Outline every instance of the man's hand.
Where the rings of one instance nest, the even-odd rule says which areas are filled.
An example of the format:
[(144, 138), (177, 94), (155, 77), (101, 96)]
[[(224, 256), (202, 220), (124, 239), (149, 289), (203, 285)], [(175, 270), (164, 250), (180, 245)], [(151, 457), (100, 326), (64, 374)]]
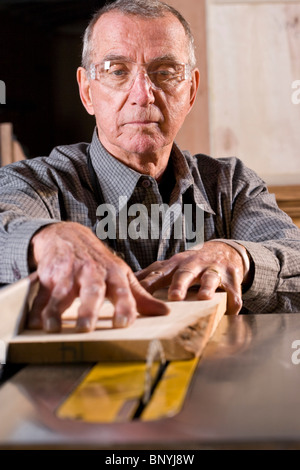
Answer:
[(190, 286), (199, 284), (198, 298), (202, 300), (211, 299), (218, 288), (227, 292), (227, 314), (237, 315), (242, 307), (242, 284), (244, 277), (244, 267), (241, 255), (232, 247), (222, 242), (213, 241), (215, 242), (206, 242), (200, 249), (189, 250), (175, 255), (168, 260), (164, 261), (158, 261), (137, 273), (136, 277), (147, 291), (152, 292), (163, 287), (169, 286), (168, 295), (169, 300), (183, 300), (185, 297)]
[(61, 315), (72, 303), (75, 298), (80, 297), (81, 305), (78, 312), (77, 331), (89, 331), (94, 329), (100, 308), (106, 296), (114, 304), (115, 310), (113, 321), (114, 327), (124, 327), (130, 325), (135, 319), (138, 313), (145, 315), (162, 315), (167, 314), (169, 310), (165, 303), (153, 298), (140, 284), (127, 264), (114, 254), (93, 234), (91, 230), (77, 223), (69, 222), (63, 222), (50, 225), (42, 229), (32, 237), (30, 267), (37, 270), (40, 283), (40, 289), (34, 303), (28, 319), (28, 325), (32, 328), (43, 328), (49, 332), (58, 332), (61, 327)]

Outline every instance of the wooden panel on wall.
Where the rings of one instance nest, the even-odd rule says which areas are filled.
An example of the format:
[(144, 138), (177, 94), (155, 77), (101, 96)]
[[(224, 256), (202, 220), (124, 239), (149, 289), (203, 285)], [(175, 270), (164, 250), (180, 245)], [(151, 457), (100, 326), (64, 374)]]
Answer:
[(279, 185), (300, 184), (300, 104), (292, 103), (292, 96), (295, 92), (291, 85), (300, 78), (300, 0), (207, 0), (208, 62), (210, 121), (210, 134), (211, 152), (216, 157), (235, 155), (239, 157), (250, 167), (262, 176), (268, 184)]
[(207, 49), (206, 38), (206, 15), (205, 0), (169, 0), (167, 3), (177, 9), (185, 18), (190, 24), (195, 40), (197, 65), (200, 71), (201, 77), (201, 82), (196, 101), (193, 107), (176, 139), (176, 141), (182, 149), (189, 150), (192, 154), (201, 153), (210, 154), (209, 127), (208, 104), (207, 81), (207, 60), (206, 53)]
[(269, 186), (269, 192), (275, 194), (276, 199), (278, 206), (290, 216), (298, 227), (300, 227), (300, 185), (282, 186)]

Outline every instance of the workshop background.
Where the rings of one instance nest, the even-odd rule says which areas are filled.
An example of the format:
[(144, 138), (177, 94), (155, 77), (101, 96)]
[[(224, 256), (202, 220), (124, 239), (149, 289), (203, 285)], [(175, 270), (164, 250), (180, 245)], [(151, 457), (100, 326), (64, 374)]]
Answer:
[[(189, 21), (195, 34), (198, 64), (201, 74), (201, 86), (196, 103), (177, 139), (180, 146), (194, 153), (207, 153), (215, 157), (237, 156), (262, 176), (269, 185), (300, 185), (300, 104), (294, 103), (292, 97), (298, 91), (292, 88), (300, 78), (300, 0), (169, 0), (169, 4), (178, 8)], [(6, 84), (6, 104), (0, 104), (0, 123), (12, 122), (14, 137), (21, 145), (27, 158), (48, 154), (54, 146), (90, 140), (94, 125), (94, 118), (87, 114), (80, 101), (76, 79), (76, 70), (80, 63), (82, 35), (89, 19), (95, 10), (105, 3), (99, 0), (0, 0), (0, 79)]]

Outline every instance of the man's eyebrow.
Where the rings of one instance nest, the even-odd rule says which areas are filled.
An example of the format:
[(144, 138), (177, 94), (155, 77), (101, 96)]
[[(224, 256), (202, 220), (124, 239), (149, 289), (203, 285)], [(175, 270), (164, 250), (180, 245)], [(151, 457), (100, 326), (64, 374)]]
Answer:
[(151, 62), (161, 62), (165, 61), (170, 62), (178, 62), (178, 58), (176, 57), (172, 54), (166, 54), (168, 55), (159, 56), (153, 59), (152, 60)]
[(104, 55), (103, 62), (108, 61), (130, 61), (131, 59), (125, 56), (117, 54), (110, 54), (105, 56)]
[[(109, 54), (105, 56), (104, 55), (103, 62), (108, 61), (124, 61), (135, 62), (127, 56), (122, 55), (118, 54)], [(151, 59), (150, 63), (155, 62), (165, 62), (163, 61), (172, 62), (178, 62), (178, 58), (171, 54), (167, 54), (167, 55), (160, 56), (154, 57), (156, 58)]]

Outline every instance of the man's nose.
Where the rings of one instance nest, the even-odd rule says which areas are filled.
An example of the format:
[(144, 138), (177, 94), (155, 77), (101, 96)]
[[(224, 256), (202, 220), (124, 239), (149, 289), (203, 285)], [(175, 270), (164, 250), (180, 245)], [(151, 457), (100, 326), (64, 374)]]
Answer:
[(130, 92), (130, 97), (133, 103), (134, 104), (138, 104), (141, 106), (145, 106), (150, 104), (154, 102), (155, 98), (154, 96), (152, 82), (146, 72), (140, 71), (136, 76), (133, 82)]

